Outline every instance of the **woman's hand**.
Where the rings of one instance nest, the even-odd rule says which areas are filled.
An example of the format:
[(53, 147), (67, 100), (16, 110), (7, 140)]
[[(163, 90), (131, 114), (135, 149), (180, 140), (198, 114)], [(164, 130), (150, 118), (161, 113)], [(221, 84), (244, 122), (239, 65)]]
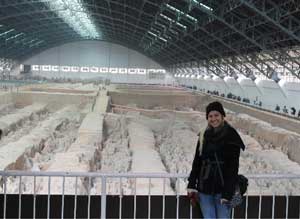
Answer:
[(225, 204), (229, 203), (229, 200), (225, 199), (222, 198), (220, 201), (221, 204)]
[(189, 190), (188, 188), (188, 192), (187, 195), (190, 200), (190, 204), (194, 207), (197, 205), (198, 199), (198, 191), (196, 190)]

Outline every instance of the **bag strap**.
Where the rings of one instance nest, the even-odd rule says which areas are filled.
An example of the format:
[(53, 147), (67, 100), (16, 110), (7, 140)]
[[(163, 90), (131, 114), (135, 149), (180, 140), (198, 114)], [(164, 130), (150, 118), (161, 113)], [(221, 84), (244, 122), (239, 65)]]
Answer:
[(217, 165), (217, 166), (221, 179), (222, 186), (224, 186), (224, 180), (222, 172), (220, 167), (219, 160), (218, 160), (216, 152), (214, 153)]
[(202, 155), (203, 146), (204, 138), (204, 131), (200, 131), (198, 135), (199, 146), (198, 153), (199, 151), (199, 156)]

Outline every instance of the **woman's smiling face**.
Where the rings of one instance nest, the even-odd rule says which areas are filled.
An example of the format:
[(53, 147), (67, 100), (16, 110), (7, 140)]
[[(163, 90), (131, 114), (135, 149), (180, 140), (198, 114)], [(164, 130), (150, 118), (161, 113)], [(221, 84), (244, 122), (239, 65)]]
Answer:
[(220, 112), (216, 111), (210, 111), (208, 115), (208, 123), (211, 127), (216, 128), (220, 126), (222, 123), (223, 125), (224, 119), (224, 118), (222, 114)]

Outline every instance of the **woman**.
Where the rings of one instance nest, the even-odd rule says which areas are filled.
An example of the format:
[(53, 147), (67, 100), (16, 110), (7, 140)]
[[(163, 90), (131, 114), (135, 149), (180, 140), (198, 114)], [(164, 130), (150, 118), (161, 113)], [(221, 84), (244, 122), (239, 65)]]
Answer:
[(245, 148), (244, 144), (236, 130), (231, 126), (224, 119), (226, 115), (223, 107), (220, 102), (211, 102), (206, 108), (206, 118), (208, 122), (208, 125), (203, 135), (202, 139), (199, 137), (191, 172), (188, 181), (188, 195), (191, 199), (197, 195), (202, 213), (204, 218), (230, 218), (231, 210), (229, 203), (234, 193), (238, 173), (240, 150)]

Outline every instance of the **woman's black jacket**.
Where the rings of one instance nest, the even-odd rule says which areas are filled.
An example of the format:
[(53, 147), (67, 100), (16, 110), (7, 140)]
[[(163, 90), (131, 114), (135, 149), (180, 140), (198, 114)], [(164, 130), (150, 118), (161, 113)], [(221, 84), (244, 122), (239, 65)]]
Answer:
[[(207, 194), (217, 194), (221, 193), (222, 198), (229, 200), (231, 199), (234, 193), (238, 173), (239, 163), (240, 149), (244, 149), (245, 147), (243, 142), (236, 130), (225, 121), (223, 127), (218, 130), (213, 128), (209, 127), (204, 131), (203, 139), (199, 139), (190, 175), (188, 179), (188, 188), (193, 189), (197, 189), (199, 192)], [(202, 145), (202, 153), (199, 152), (201, 143)], [(220, 169), (218, 168), (216, 160), (218, 161)]]

